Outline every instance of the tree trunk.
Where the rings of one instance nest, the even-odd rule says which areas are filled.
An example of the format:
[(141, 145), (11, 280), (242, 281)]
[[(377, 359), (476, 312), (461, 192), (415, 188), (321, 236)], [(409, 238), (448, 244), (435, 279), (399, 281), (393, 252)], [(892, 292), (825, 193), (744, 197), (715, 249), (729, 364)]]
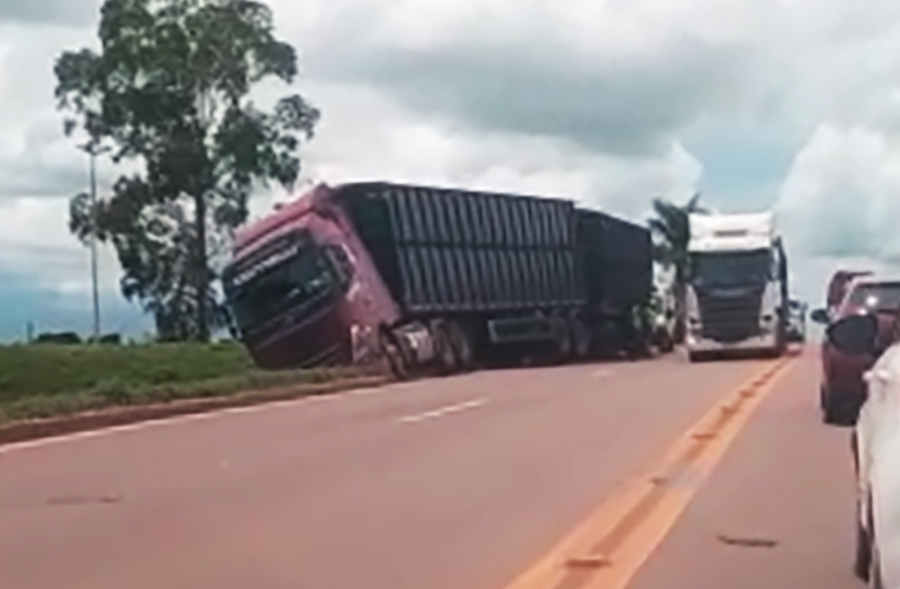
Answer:
[(207, 211), (205, 195), (201, 195), (195, 198), (195, 216), (197, 245), (196, 258), (196, 289), (197, 302), (196, 306), (197, 312), (196, 322), (197, 330), (197, 339), (204, 344), (210, 340), (209, 318), (207, 294), (209, 289), (209, 282), (206, 223)]

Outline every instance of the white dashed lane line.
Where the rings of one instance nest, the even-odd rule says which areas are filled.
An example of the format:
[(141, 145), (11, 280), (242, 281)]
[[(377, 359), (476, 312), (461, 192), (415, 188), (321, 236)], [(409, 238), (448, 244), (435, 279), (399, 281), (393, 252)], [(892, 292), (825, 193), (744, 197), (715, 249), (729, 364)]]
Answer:
[(463, 411), (480, 407), (484, 405), (488, 402), (488, 398), (481, 398), (457, 404), (451, 405), (428, 411), (399, 418), (398, 421), (402, 423), (415, 423), (456, 413)]

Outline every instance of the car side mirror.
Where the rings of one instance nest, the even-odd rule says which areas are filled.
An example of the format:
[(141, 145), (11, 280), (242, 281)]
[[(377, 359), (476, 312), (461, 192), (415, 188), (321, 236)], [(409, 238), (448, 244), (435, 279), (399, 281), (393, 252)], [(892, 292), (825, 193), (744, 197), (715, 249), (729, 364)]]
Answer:
[(810, 315), (810, 319), (814, 322), (821, 324), (829, 324), (829, 317), (828, 312), (824, 309), (814, 309)]
[(829, 326), (826, 332), (827, 341), (841, 352), (854, 355), (875, 353), (878, 345), (879, 324), (876, 316), (869, 314), (865, 315), (853, 315), (842, 319)]

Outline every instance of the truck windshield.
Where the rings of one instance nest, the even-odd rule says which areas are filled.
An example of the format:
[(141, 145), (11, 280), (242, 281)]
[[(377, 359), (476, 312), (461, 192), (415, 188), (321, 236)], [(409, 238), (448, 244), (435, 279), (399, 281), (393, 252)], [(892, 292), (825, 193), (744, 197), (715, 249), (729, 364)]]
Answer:
[(767, 249), (747, 252), (700, 253), (692, 255), (692, 281), (701, 286), (735, 286), (747, 284), (757, 284), (768, 281), (771, 276), (772, 262), (770, 253)]
[[(243, 331), (250, 326), (258, 325), (291, 308), (296, 308), (326, 292), (330, 291), (335, 282), (335, 278), (330, 267), (319, 250), (306, 250), (269, 267), (241, 283), (236, 284), (234, 278), (226, 281), (226, 295), (233, 314), (239, 328)], [(253, 267), (243, 274), (253, 274)]]

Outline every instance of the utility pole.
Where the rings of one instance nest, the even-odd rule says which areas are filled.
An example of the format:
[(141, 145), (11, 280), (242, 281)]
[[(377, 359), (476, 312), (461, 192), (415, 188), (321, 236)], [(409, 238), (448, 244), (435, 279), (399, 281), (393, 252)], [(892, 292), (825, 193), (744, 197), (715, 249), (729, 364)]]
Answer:
[(97, 240), (97, 211), (96, 176), (96, 156), (108, 152), (110, 147), (100, 147), (93, 139), (78, 148), (88, 153), (90, 162), (90, 189), (91, 227), (89, 241), (91, 264), (92, 295), (93, 301), (93, 338), (95, 344), (99, 342), (101, 333), (98, 279)]

